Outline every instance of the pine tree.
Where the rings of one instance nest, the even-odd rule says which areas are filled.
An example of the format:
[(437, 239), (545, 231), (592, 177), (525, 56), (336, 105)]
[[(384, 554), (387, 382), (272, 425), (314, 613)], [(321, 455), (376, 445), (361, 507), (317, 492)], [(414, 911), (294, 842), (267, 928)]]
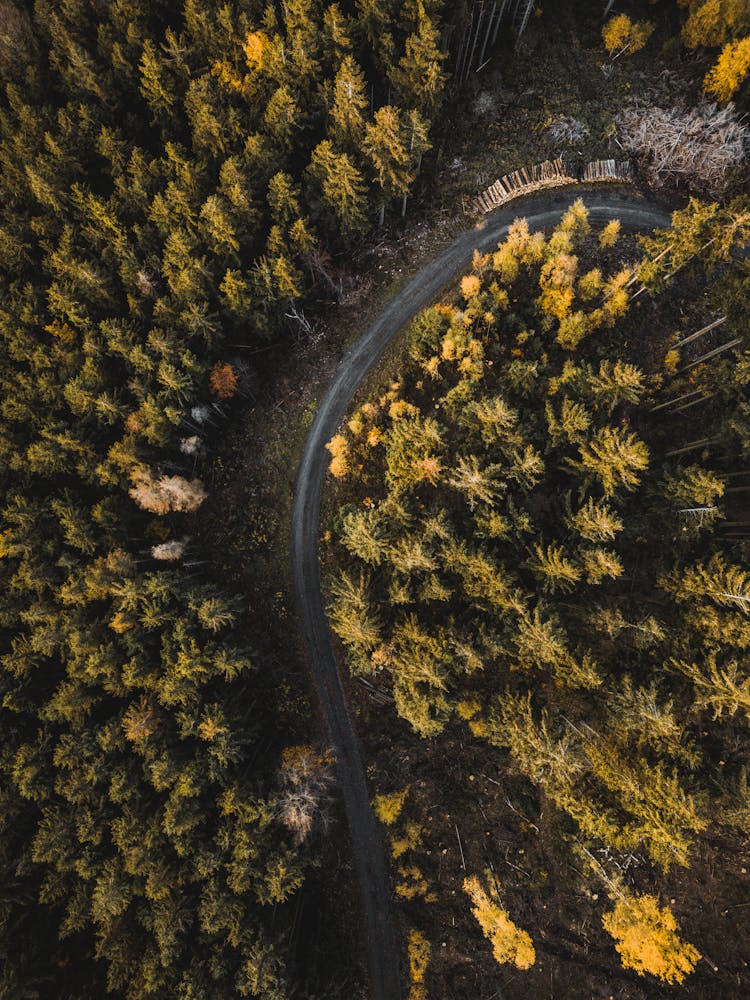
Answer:
[(598, 373), (587, 378), (587, 387), (597, 407), (606, 409), (609, 414), (622, 402), (637, 404), (645, 388), (645, 378), (642, 372), (632, 364), (616, 361), (603, 360), (600, 364)]
[(504, 488), (504, 479), (501, 466), (497, 465), (482, 466), (481, 460), (475, 455), (462, 456), (458, 455), (455, 469), (452, 469), (447, 479), (448, 484), (466, 497), (467, 503), (472, 510), (479, 502), (492, 507)]
[(586, 540), (595, 542), (608, 541), (614, 539), (616, 534), (623, 530), (623, 523), (605, 502), (596, 502), (593, 498), (589, 497), (585, 504), (574, 514), (570, 515), (567, 520), (568, 526)]
[(549, 544), (546, 548), (537, 543), (534, 547), (529, 566), (534, 575), (540, 580), (544, 589), (551, 592), (559, 591), (566, 592), (572, 590), (581, 578), (581, 570), (570, 559), (566, 558), (564, 547), (553, 544)]
[(720, 663), (717, 653), (709, 653), (700, 664), (679, 660), (673, 660), (673, 666), (693, 684), (695, 693), (694, 706), (697, 711), (708, 709), (712, 711), (714, 719), (719, 719), (726, 713), (730, 718), (740, 710), (750, 719), (750, 678), (736, 659), (726, 659)]
[(362, 575), (356, 580), (346, 574), (342, 574), (336, 582), (333, 592), (333, 601), (330, 611), (334, 629), (344, 642), (352, 649), (359, 672), (367, 672), (372, 669), (368, 657), (381, 641), (381, 626), (377, 617), (373, 610), (369, 596), (370, 582), (368, 576)]
[(440, 32), (437, 24), (424, 14), (419, 19), (416, 32), (410, 35), (406, 40), (404, 54), (390, 75), (391, 81), (402, 98), (405, 105), (428, 115), (434, 112), (441, 98), (445, 83), (445, 76), (441, 65), (446, 57), (439, 47)]
[(342, 233), (347, 237), (362, 231), (365, 225), (365, 190), (363, 177), (345, 153), (336, 153), (328, 140), (324, 140), (314, 149), (309, 169), (310, 174), (320, 187), (323, 198), (341, 228)]
[(362, 150), (368, 161), (381, 193), (380, 216), (380, 226), (383, 221), (386, 201), (406, 194), (413, 179), (409, 146), (410, 140), (406, 133), (405, 123), (401, 118), (398, 109), (388, 105), (376, 111), (374, 122), (365, 124), (365, 135), (362, 144)]
[(292, 148), (295, 132), (302, 125), (300, 108), (296, 99), (287, 86), (282, 85), (272, 95), (266, 106), (263, 121), (266, 131), (283, 150), (287, 151)]
[(342, 61), (335, 77), (329, 134), (337, 148), (345, 150), (351, 154), (356, 154), (360, 149), (364, 135), (365, 125), (364, 112), (369, 103), (365, 91), (365, 76), (351, 55), (346, 55)]
[(648, 467), (649, 455), (647, 446), (632, 433), (625, 433), (614, 427), (606, 426), (597, 431), (586, 443), (580, 446), (580, 463), (574, 463), (579, 467), (592, 473), (601, 484), (606, 496), (613, 496), (618, 487), (631, 491), (640, 483), (640, 473)]
[(171, 113), (177, 101), (176, 89), (165, 68), (154, 43), (151, 39), (145, 39), (140, 61), (140, 91), (151, 109), (155, 119), (160, 121)]

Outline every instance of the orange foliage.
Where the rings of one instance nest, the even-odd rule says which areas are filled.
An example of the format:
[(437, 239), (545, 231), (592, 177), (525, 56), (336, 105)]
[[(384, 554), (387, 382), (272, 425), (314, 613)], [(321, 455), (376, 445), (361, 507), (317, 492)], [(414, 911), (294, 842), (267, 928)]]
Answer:
[(122, 719), (122, 725), (125, 736), (131, 742), (137, 745), (143, 745), (157, 729), (159, 720), (155, 709), (151, 701), (147, 696), (143, 695), (138, 702), (131, 703)]
[(329, 468), (330, 473), (335, 477), (339, 478), (345, 476), (349, 471), (349, 448), (347, 440), (343, 435), (337, 434), (326, 444), (326, 448), (332, 456)]
[(217, 362), (211, 372), (209, 379), (210, 392), (221, 399), (229, 399), (235, 394), (237, 387), (237, 376), (233, 367), (230, 363)]

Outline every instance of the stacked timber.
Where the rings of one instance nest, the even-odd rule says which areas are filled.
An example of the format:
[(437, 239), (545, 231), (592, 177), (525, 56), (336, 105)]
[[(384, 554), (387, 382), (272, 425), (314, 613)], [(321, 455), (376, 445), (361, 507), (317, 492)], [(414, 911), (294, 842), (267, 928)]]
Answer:
[(479, 195), (475, 202), (476, 209), (484, 214), (523, 194), (549, 187), (553, 187), (576, 182), (577, 178), (570, 175), (563, 160), (558, 159), (521, 168), (503, 176)]
[(633, 172), (630, 161), (619, 161), (613, 159), (595, 160), (587, 164), (582, 173), (581, 182), (596, 181), (624, 181), (629, 182), (633, 180)]
[(600, 181), (633, 181), (633, 172), (629, 161), (599, 160), (589, 162), (580, 174), (576, 171), (574, 176), (571, 168), (561, 158), (521, 168), (501, 177), (481, 193), (473, 202), (474, 209), (481, 214), (487, 213), (517, 197), (543, 189), (581, 182)]

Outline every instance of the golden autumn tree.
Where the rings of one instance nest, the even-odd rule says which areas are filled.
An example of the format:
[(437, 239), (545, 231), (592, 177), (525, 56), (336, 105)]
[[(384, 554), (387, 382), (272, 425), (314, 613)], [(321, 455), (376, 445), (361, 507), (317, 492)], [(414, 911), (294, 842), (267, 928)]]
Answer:
[(622, 895), (611, 912), (604, 915), (602, 920), (605, 930), (612, 936), (624, 967), (633, 969), (641, 975), (648, 973), (670, 984), (680, 984), (694, 968), (701, 956), (695, 947), (681, 938), (677, 932), (677, 922), (668, 907), (660, 908), (656, 897), (651, 895), (636, 896)]
[(484, 934), (492, 944), (494, 958), (500, 964), (512, 963), (518, 969), (528, 969), (533, 965), (536, 957), (531, 937), (526, 931), (520, 929), (513, 923), (508, 914), (498, 903), (494, 902), (478, 877), (472, 876), (464, 881), (463, 888), (473, 904), (472, 911)]
[(637, 22), (631, 20), (626, 14), (620, 14), (612, 17), (605, 25), (602, 30), (602, 37), (606, 48), (611, 58), (615, 59), (624, 54), (633, 54), (643, 48), (654, 30), (654, 25), (650, 22), (643, 21)]
[(708, 93), (722, 101), (731, 99), (739, 89), (750, 71), (750, 34), (747, 37), (735, 42), (730, 42), (725, 45), (717, 61), (705, 78), (704, 85), (705, 89)]
[(688, 6), (689, 12), (682, 30), (682, 39), (689, 48), (720, 47), (721, 51), (717, 61), (705, 77), (704, 90), (718, 100), (727, 101), (736, 94), (750, 71), (750, 4), (743, 0), (684, 0), (680, 6)]

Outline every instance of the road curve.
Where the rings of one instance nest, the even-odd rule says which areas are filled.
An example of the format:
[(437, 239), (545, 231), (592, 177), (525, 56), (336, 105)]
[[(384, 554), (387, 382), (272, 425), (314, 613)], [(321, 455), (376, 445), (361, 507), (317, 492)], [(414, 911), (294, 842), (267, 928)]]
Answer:
[(577, 197), (583, 197), (594, 225), (618, 218), (625, 230), (648, 230), (669, 224), (670, 213), (618, 188), (585, 191), (577, 187), (527, 197), (486, 216), (479, 224), (461, 233), (440, 254), (421, 269), (395, 297), (341, 360), (331, 384), (320, 402), (298, 468), (292, 514), (291, 535), (292, 572), (310, 670), (332, 748), (336, 755), (339, 780), (350, 830), (367, 936), (371, 1000), (400, 1000), (399, 953), (391, 913), (390, 888), (380, 834), (371, 806), (361, 757), (338, 671), (323, 602), (318, 551), (321, 492), (329, 457), (324, 447), (336, 432), (361, 381), (387, 345), (418, 311), (435, 301), (441, 290), (469, 265), (475, 248), (487, 253), (504, 237), (513, 218), (524, 216), (532, 229), (550, 227)]

